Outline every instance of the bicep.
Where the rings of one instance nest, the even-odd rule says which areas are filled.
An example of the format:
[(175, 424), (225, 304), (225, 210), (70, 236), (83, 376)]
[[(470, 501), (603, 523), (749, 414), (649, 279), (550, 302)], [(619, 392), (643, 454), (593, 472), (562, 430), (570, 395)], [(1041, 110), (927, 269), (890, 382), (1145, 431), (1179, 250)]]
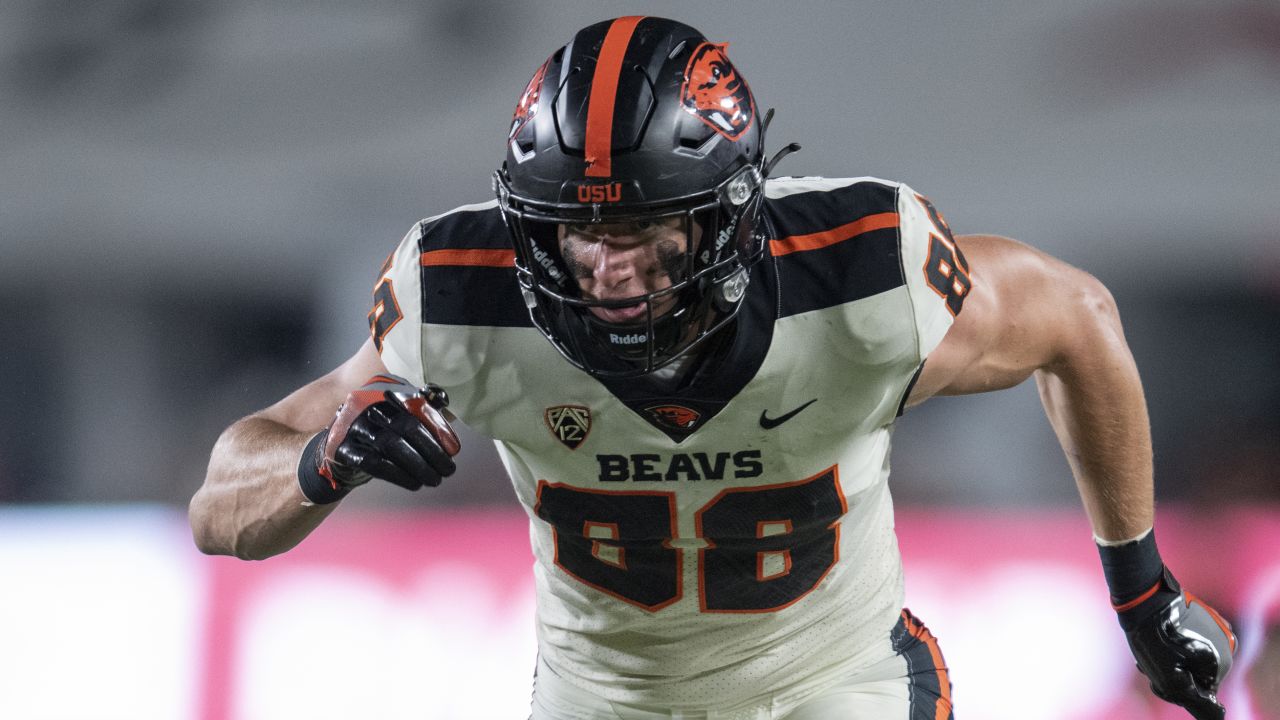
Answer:
[(940, 344), (930, 354), (907, 403), (912, 406), (934, 395), (958, 395), (1005, 389), (1021, 383), (1034, 372), (1053, 363), (1073, 333), (1073, 326), (1086, 320), (1080, 311), (1091, 307), (1090, 296), (1106, 292), (1096, 280), (1084, 272), (1021, 243), (999, 236), (969, 235), (955, 238), (970, 262), (972, 287), (961, 312)]
[(372, 340), (367, 340), (355, 354), (329, 373), (298, 389), (286, 397), (255, 415), (275, 422), (300, 432), (319, 431), (332, 421), (336, 410), (350, 392), (358, 388), (374, 375), (387, 372)]

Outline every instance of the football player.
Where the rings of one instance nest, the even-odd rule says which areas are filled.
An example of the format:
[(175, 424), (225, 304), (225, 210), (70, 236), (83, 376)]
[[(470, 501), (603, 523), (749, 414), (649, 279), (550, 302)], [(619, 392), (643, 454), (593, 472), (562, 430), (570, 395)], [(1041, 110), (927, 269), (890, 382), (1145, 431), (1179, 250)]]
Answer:
[(411, 489), (436, 485), (454, 470), (453, 416), (494, 439), (533, 528), (539, 653), (533, 704), (534, 719), (679, 717), (932, 719), (952, 717), (950, 685), (941, 649), (923, 623), (904, 608), (902, 573), (887, 482), (891, 429), (904, 408), (933, 397), (1005, 389), (1034, 376), (1079, 486), (1122, 630), (1155, 693), (1200, 718), (1223, 718), (1216, 692), (1231, 663), (1236, 638), (1220, 615), (1180, 587), (1161, 559), (1153, 532), (1152, 452), (1142, 388), (1110, 294), (1091, 276), (1015, 241), (988, 235), (955, 236), (935, 206), (907, 185), (883, 180), (771, 177), (775, 162), (764, 150), (768, 120), (721, 45), (678, 21), (626, 16), (584, 28), (539, 67), (518, 101), (492, 200), (419, 221), (389, 258), (376, 284), (369, 342), (338, 369), (227, 429), (214, 448), (205, 484), (192, 501), (190, 522), (201, 550), (258, 559), (286, 551), (312, 531), (348, 492), (376, 477)]

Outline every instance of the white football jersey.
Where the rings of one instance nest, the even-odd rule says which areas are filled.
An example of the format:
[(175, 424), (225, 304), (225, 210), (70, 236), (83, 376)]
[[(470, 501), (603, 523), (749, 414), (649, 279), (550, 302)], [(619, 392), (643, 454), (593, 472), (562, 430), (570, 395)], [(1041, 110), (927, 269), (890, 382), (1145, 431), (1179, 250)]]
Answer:
[(494, 440), (527, 513), (535, 562), (539, 655), (558, 674), (588, 691), (618, 702), (673, 708), (724, 707), (766, 695), (797, 693), (867, 663), (897, 620), (904, 598), (888, 483), (891, 427), (925, 358), (947, 332), (969, 289), (968, 268), (937, 211), (905, 185), (872, 179), (782, 178), (768, 181), (764, 211), (770, 252), (753, 268), (746, 298), (721, 360), (700, 369), (676, 390), (650, 379), (599, 380), (575, 368), (531, 325), (516, 283), (511, 248), (495, 202), (465, 207), (417, 224), (383, 267), (369, 321), (384, 362), (392, 373), (445, 387), (457, 418)]

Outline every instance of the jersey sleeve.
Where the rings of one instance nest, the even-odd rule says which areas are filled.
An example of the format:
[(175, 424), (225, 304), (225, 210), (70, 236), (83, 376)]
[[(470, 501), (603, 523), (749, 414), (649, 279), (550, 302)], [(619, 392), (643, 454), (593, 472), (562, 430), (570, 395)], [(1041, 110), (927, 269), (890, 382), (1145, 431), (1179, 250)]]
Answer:
[(374, 288), (372, 308), (368, 317), (372, 340), (389, 372), (399, 375), (420, 386), (426, 383), (422, 359), (422, 301), (419, 242), (422, 236), (422, 222), (414, 226), (382, 265)]
[(905, 185), (900, 185), (897, 201), (899, 218), (900, 250), (907, 288), (909, 293), (916, 332), (918, 357), (922, 361), (941, 341), (960, 312), (972, 286), (968, 263), (955, 243), (946, 221), (929, 200)]

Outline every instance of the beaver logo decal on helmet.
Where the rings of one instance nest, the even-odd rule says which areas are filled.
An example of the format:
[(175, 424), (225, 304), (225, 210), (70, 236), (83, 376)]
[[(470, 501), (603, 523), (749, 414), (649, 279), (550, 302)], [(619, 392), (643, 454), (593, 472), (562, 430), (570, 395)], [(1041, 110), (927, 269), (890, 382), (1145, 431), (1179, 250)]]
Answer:
[(537, 114), (540, 88), (550, 61), (550, 57), (536, 72), (529, 82), (521, 96), (512, 118), (508, 139), (514, 138), (525, 125), (530, 120)]
[(703, 42), (693, 51), (686, 69), (681, 101), (686, 111), (697, 116), (705, 123), (730, 140), (737, 140), (751, 125), (754, 115), (750, 92), (725, 53), (726, 43)]

